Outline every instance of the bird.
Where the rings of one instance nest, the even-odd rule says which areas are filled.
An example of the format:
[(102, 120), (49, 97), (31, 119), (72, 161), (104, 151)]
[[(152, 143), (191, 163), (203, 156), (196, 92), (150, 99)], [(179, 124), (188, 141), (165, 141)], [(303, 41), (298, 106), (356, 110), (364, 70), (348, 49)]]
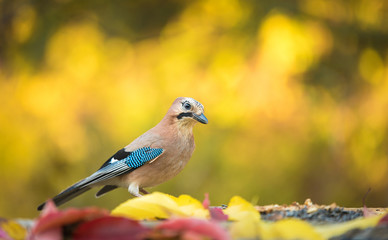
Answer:
[[(190, 159), (195, 148), (193, 132), (193, 128), (196, 123), (208, 124), (208, 120), (204, 114), (204, 108), (201, 103), (192, 98), (186, 97), (178, 97), (172, 104), (166, 114), (158, 124), (118, 151), (106, 161), (102, 165), (96, 172), (72, 185), (51, 199), (57, 206), (61, 205), (80, 195), (94, 187), (102, 187), (94, 196), (99, 197), (119, 187), (126, 188), (131, 195), (138, 197), (148, 193), (144, 188), (156, 186), (176, 176), (185, 166)], [(47, 202), (47, 201), (38, 206), (38, 211), (42, 210)]]

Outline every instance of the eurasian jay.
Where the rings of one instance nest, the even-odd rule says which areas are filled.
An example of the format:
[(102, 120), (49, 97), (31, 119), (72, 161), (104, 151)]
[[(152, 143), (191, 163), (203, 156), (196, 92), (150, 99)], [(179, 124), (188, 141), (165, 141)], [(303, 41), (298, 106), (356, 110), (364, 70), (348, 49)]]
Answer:
[[(179, 173), (184, 167), (190, 159), (195, 147), (194, 139), (192, 130), (197, 121), (206, 125), (208, 121), (204, 114), (204, 109), (202, 104), (192, 98), (180, 97), (175, 100), (165, 116), (156, 126), (149, 130), (112, 156), (94, 173), (88, 177), (76, 183), (60, 193), (52, 199), (57, 206), (62, 204), (89, 190), (93, 187), (103, 186), (94, 196), (99, 197), (106, 193), (119, 187), (127, 188), (129, 193), (137, 197), (141, 196), (140, 192), (147, 194), (144, 188), (158, 185), (170, 179)], [(45, 202), (38, 206), (38, 211), (44, 208)]]

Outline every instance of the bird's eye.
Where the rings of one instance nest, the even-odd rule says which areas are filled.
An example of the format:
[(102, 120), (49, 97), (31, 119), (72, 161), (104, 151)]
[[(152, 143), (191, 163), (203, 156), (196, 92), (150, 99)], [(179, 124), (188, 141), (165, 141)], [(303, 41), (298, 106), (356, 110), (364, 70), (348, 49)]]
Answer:
[(186, 103), (185, 102), (183, 106), (186, 110), (190, 110), (191, 108), (191, 104), (187, 102)]

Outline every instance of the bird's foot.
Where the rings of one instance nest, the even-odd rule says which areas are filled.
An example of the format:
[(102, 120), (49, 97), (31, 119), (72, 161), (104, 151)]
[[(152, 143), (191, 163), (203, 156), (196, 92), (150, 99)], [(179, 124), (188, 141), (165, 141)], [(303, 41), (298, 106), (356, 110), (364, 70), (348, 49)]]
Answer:
[(142, 188), (139, 189), (141, 193), (145, 194), (149, 194), (149, 192)]
[(137, 184), (133, 183), (131, 183), (128, 188), (128, 192), (134, 196), (139, 197), (143, 196), (139, 193), (139, 186)]

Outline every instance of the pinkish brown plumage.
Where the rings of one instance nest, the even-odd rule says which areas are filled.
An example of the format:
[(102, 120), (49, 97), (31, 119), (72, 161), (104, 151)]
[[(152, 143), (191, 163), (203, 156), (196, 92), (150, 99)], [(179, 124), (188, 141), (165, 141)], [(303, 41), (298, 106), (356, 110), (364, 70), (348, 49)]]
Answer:
[[(193, 126), (198, 122), (206, 124), (208, 121), (204, 115), (204, 110), (203, 105), (191, 98), (186, 98), (180, 97), (175, 100), (165, 116), (157, 125), (140, 136), (128, 145), (119, 151), (105, 162), (101, 168), (90, 176), (80, 181), (63, 191), (52, 199), (59, 206), (93, 187), (104, 186), (96, 195), (98, 197), (118, 187), (122, 187), (127, 188), (130, 193), (135, 196), (141, 196), (140, 192), (147, 193), (143, 188), (159, 185), (177, 175), (185, 166), (190, 159), (195, 147), (193, 132)], [(42, 209), (45, 203), (38, 206), (38, 210)]]

